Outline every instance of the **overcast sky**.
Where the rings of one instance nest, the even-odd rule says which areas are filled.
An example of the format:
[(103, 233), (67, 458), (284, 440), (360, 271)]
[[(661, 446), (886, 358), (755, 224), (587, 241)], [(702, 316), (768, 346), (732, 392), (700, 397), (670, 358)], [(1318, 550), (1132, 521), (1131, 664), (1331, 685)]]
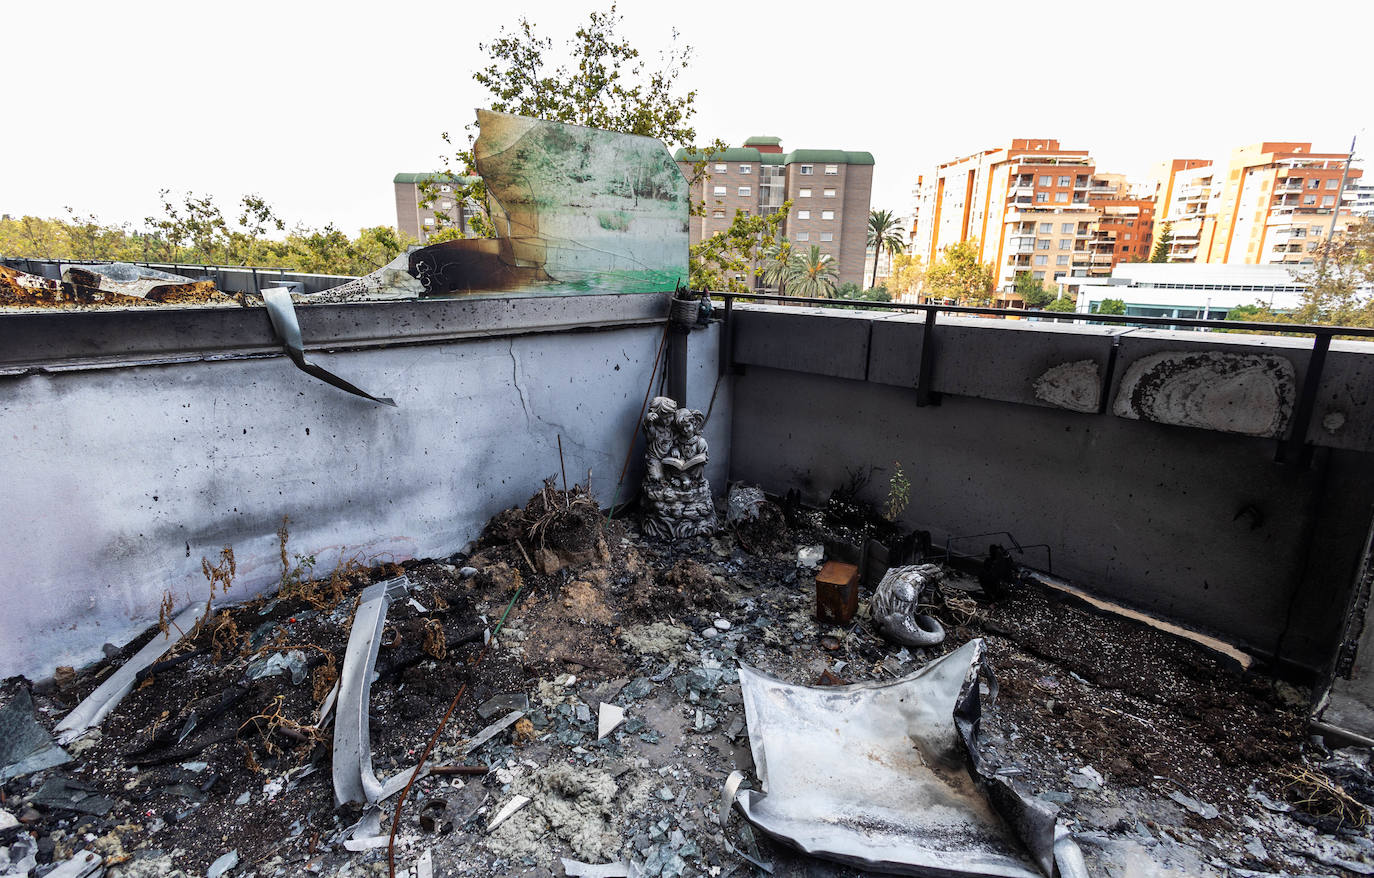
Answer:
[[(644, 52), (668, 47), (673, 27), (697, 52), (685, 80), (698, 91), (698, 137), (738, 143), (754, 133), (780, 136), (786, 147), (867, 149), (876, 156), (874, 205), (908, 215), (914, 178), (939, 162), (1023, 137), (1057, 137), (1065, 148), (1089, 148), (1101, 169), (1143, 178), (1160, 158), (1222, 156), (1235, 145), (1262, 140), (1311, 140), (1318, 151), (1343, 152), (1358, 133), (1362, 155), (1374, 149), (1374, 68), (1360, 40), (1374, 35), (1374, 3), (1213, 2), (875, 2), (674, 3), (621, 0), (622, 32)], [(443, 131), (460, 132), (487, 99), (470, 74), (482, 62), (475, 46), (524, 14), (558, 41), (601, 4), (572, 2), (444, 3), (152, 3), (12, 3), (5, 12), (8, 129), (0, 148), (0, 214), (58, 216), (68, 204), (81, 213), (138, 224), (157, 208), (159, 188), (211, 194), (227, 208), (248, 192), (261, 194), (288, 220), (344, 228), (395, 223), (392, 174), (437, 169)]]

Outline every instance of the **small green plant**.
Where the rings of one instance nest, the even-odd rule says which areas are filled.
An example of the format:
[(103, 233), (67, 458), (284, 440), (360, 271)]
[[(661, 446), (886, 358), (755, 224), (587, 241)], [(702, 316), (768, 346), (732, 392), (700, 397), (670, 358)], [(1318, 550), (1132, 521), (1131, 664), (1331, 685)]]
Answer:
[(889, 487), (885, 509), (885, 517), (891, 522), (895, 523), (910, 503), (910, 482), (904, 473), (899, 462), (894, 462), (894, 472), (889, 481)]

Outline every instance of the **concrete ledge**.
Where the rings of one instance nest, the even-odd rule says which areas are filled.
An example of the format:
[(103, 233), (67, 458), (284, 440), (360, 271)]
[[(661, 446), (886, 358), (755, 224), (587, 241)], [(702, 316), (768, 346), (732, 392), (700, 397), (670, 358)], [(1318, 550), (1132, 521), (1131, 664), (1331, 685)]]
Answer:
[[(265, 309), (255, 308), (183, 308), (0, 314), (0, 374), (51, 368), (63, 369), (151, 363), (281, 353)], [(431, 343), (468, 338), (632, 325), (662, 321), (667, 314), (668, 294), (639, 294), (536, 297), (485, 297), (300, 305), (296, 308), (307, 350), (337, 350)]]
[(737, 364), (769, 367), (864, 381), (867, 372), (869, 333), (875, 316), (871, 313), (815, 308), (761, 305), (736, 306), (731, 317), (737, 321), (734, 333), (734, 359)]

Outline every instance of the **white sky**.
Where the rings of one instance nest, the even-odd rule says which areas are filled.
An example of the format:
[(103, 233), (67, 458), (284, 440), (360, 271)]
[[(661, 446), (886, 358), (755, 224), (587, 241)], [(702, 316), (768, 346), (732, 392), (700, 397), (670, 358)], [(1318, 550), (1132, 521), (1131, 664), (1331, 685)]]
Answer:
[[(784, 148), (869, 149), (876, 157), (874, 204), (908, 216), (914, 178), (942, 161), (1023, 137), (1057, 137), (1065, 148), (1090, 149), (1100, 169), (1144, 178), (1155, 161), (1172, 157), (1218, 157), (1236, 145), (1263, 140), (1311, 140), (1317, 151), (1343, 152), (1357, 133), (1361, 155), (1374, 151), (1374, 69), (1360, 40), (1374, 34), (1374, 1), (1336, 3), (1066, 0), (1050, 2), (774, 2), (666, 3), (661, 0), (621, 0), (622, 32), (646, 53), (667, 46), (674, 26), (697, 53), (685, 80), (698, 90), (697, 128), (701, 142), (718, 136), (735, 145), (754, 133), (782, 136)], [(601, 3), (549, 2), (231, 3), (82, 2), (10, 3), (4, 12), (7, 134), (0, 143), (0, 214), (58, 216), (66, 205), (106, 221), (135, 222), (157, 210), (159, 188), (213, 194), (227, 213), (247, 191), (263, 195), (287, 221), (336, 225), (351, 233), (366, 225), (395, 224), (392, 174), (437, 169), (441, 131), (461, 132), (486, 94), (470, 77), (482, 60), (475, 46), (524, 14), (558, 42)]]

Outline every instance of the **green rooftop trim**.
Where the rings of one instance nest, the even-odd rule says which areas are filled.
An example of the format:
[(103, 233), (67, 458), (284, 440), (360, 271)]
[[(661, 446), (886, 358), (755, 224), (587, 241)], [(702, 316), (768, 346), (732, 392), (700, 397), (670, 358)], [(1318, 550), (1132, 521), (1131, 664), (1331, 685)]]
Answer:
[(830, 150), (824, 149), (798, 149), (784, 155), (784, 164), (801, 163), (825, 163), (859, 165), (875, 165), (874, 157), (870, 152), (862, 151)]
[(680, 162), (695, 162), (699, 161), (720, 162), (742, 161), (747, 162), (760, 162), (762, 155), (757, 149), (746, 147), (735, 147), (726, 149), (720, 152), (707, 155), (700, 152), (689, 152), (684, 148), (679, 148), (674, 154), (674, 160)]
[(744, 147), (771, 146), (780, 146), (782, 141), (781, 138), (772, 136), (755, 136), (747, 139), (744, 143)]
[(756, 149), (748, 146), (730, 148), (708, 156), (698, 152), (689, 152), (684, 148), (680, 148), (673, 154), (676, 162), (752, 162), (771, 165), (801, 163), (824, 164), (875, 165), (872, 153), (840, 150), (802, 149), (787, 153), (761, 153)]
[(403, 173), (395, 174), (393, 182), (399, 184), (449, 183), (466, 184), (476, 181), (481, 178), (474, 176), (455, 175), (445, 172)]

